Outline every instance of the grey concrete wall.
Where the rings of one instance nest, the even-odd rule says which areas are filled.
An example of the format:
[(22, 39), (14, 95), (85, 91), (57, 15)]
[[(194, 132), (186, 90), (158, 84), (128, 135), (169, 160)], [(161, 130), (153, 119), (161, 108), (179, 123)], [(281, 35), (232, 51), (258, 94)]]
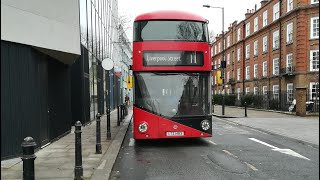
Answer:
[(21, 0), (1, 0), (1, 40), (4, 40), (33, 46), (57, 51), (79, 55), (81, 54), (80, 47), (79, 3), (78, 0), (29, 0), (25, 1)]

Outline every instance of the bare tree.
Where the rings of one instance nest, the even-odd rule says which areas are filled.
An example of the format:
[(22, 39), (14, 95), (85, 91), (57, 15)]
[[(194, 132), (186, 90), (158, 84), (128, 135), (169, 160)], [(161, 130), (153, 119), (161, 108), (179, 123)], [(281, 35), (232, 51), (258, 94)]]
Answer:
[(215, 41), (215, 38), (217, 34), (212, 30), (209, 30), (209, 42), (212, 43)]
[(118, 25), (119, 27), (122, 26), (123, 30), (126, 31), (132, 28), (132, 24), (130, 20), (130, 18), (133, 18), (128, 16), (128, 15), (120, 15), (118, 18)]

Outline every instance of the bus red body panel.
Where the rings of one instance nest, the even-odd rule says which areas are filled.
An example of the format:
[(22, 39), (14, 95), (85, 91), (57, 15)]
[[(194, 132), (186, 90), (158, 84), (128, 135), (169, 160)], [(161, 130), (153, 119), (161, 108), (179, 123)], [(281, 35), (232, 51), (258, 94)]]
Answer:
[(207, 20), (202, 17), (198, 15), (186, 12), (171, 10), (164, 10), (160, 11), (157, 11), (146, 13), (140, 15), (135, 18), (135, 21), (150, 20), (164, 20), (162, 19), (171, 20), (180, 20), (197, 21), (206, 22)]
[[(135, 107), (133, 107), (133, 111), (134, 131), (133, 129), (135, 139), (143, 139), (176, 138), (189, 138), (208, 137), (212, 137), (212, 135), (192, 128), (176, 122), (170, 120), (153, 114)], [(144, 133), (140, 133), (138, 129), (139, 124), (143, 123), (144, 122), (148, 124), (148, 130)], [(184, 132), (184, 136), (167, 136), (166, 133), (169, 132)], [(142, 120), (141, 117), (145, 117)]]
[(208, 21), (204, 18), (193, 13), (171, 10), (157, 11), (142, 14), (136, 17), (134, 21), (132, 67), (134, 86), (133, 129), (134, 139), (190, 138), (212, 137), (211, 95), (211, 78), (212, 64), (208, 32)]

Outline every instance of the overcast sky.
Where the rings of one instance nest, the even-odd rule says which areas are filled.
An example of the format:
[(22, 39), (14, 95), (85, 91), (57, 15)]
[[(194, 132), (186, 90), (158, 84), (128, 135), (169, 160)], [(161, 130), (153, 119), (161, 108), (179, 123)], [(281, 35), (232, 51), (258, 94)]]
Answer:
[[(140, 14), (156, 10), (179, 10), (186, 11), (198, 14), (209, 20), (209, 30), (212, 30), (216, 33), (221, 33), (222, 27), (222, 13), (220, 9), (205, 8), (201, 6), (204, 4), (208, 4), (212, 6), (224, 7), (225, 11), (225, 30), (227, 30), (230, 24), (236, 20), (240, 21), (244, 20), (247, 9), (254, 9), (256, 3), (259, 9), (261, 0), (118, 0), (119, 15), (124, 15), (128, 17), (131, 22), (130, 26), (132, 26), (132, 23), (136, 16)], [(132, 27), (127, 32), (127, 35), (130, 40), (132, 40)]]

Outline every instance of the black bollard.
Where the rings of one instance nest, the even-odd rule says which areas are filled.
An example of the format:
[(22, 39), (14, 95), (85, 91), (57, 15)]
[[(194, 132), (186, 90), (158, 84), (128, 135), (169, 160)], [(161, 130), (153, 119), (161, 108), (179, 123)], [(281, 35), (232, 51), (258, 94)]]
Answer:
[(102, 154), (101, 141), (101, 127), (100, 122), (101, 124), (101, 118), (100, 120), (101, 116), (100, 113), (97, 113), (96, 118), (97, 118), (96, 123), (96, 154)]
[(117, 108), (117, 126), (120, 126), (120, 109), (118, 105)]
[(74, 172), (75, 178), (73, 179), (78, 180), (83, 179), (83, 175), (82, 158), (82, 153), (81, 136), (81, 132), (82, 134), (81, 127), (82, 125), (80, 121), (77, 121), (75, 124), (75, 165)]
[(119, 110), (120, 122), (122, 122), (122, 104), (120, 104), (119, 106), (120, 112)]
[(111, 108), (107, 107), (107, 140), (110, 140), (111, 138), (110, 122), (110, 109)]
[(120, 108), (120, 114), (121, 114), (120, 116), (121, 118), (120, 117), (121, 123), (124, 118), (123, 109), (123, 105), (121, 103)]
[(22, 143), (21, 146), (22, 146), (23, 154), (21, 158), (23, 162), (23, 180), (34, 180), (35, 178), (35, 174), (34, 161), (36, 158), (36, 157), (34, 153), (34, 149), (36, 145), (36, 144), (33, 138), (31, 137), (26, 137)]
[(125, 119), (125, 105), (123, 103), (122, 107), (123, 105), (123, 119)]
[(244, 102), (245, 110), (245, 117), (247, 117), (247, 104), (248, 103)]

